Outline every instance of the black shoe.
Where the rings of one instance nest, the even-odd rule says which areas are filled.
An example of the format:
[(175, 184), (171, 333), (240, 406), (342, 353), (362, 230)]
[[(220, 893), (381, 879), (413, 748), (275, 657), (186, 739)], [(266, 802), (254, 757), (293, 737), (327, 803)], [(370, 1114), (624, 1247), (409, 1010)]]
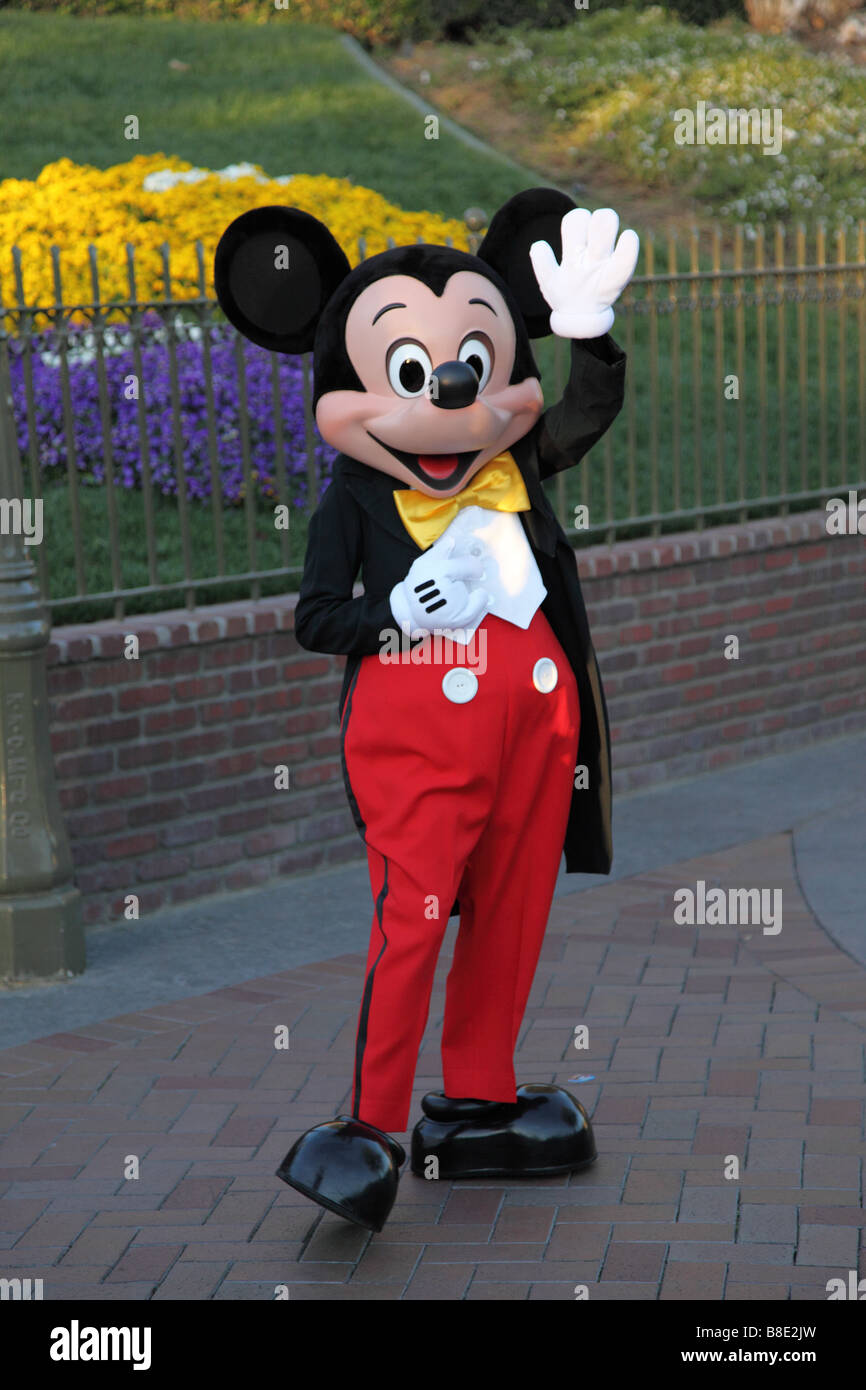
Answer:
[(565, 1090), (551, 1084), (531, 1083), (517, 1087), (517, 1104), (465, 1099), (451, 1099), (441, 1094), (430, 1094), (421, 1101), (425, 1117), (417, 1123), (412, 1136), (411, 1172), (418, 1176), (426, 1176), (425, 1166), (433, 1156), (438, 1160), (438, 1178), (449, 1179), (476, 1177), (545, 1177), (582, 1169), (596, 1160), (597, 1153), (590, 1121), (582, 1105)]
[(374, 1232), (382, 1230), (396, 1198), (400, 1166), (407, 1156), (401, 1145), (385, 1133), (357, 1119), (342, 1116), (309, 1129), (296, 1141), (277, 1170), (278, 1177), (314, 1201), (350, 1221)]

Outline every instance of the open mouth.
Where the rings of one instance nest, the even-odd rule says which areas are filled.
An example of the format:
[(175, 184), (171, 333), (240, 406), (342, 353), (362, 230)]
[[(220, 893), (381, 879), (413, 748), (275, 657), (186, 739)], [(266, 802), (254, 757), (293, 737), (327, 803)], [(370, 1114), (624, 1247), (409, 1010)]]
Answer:
[(432, 454), (416, 454), (401, 450), (389, 445), (368, 431), (371, 439), (384, 448), (413, 473), (418, 478), (430, 486), (450, 489), (460, 482), (482, 450)]

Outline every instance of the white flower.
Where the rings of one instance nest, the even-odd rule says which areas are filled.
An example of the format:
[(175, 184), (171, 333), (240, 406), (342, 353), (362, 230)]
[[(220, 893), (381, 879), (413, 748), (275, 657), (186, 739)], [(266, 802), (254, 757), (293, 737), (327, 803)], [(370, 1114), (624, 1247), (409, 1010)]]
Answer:
[[(212, 171), (201, 167), (185, 171), (167, 169), (156, 171), (146, 176), (142, 183), (145, 191), (162, 192), (182, 183), (193, 184), (200, 182), (213, 174), (222, 179), (233, 180), (244, 177), (250, 177), (261, 183), (269, 181), (250, 162), (243, 162), (226, 166), (223, 170)], [(291, 176), (278, 177), (277, 182), (288, 182)]]
[(253, 177), (260, 182), (266, 182), (266, 179), (258, 172), (253, 164), (246, 162), (230, 165), (221, 170), (216, 171), (219, 177), (233, 180), (242, 177)]
[(146, 191), (161, 192), (166, 191), (178, 184), (200, 182), (208, 176), (208, 170), (194, 169), (186, 171), (179, 171), (166, 169), (154, 172), (146, 176), (143, 182), (143, 186)]

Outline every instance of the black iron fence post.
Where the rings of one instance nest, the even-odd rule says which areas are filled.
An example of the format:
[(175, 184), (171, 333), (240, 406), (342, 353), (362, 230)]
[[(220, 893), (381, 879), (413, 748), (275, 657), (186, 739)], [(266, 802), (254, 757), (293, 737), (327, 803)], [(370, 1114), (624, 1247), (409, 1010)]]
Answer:
[(0, 979), (50, 978), (84, 971), (85, 951), (79, 892), (73, 882), (71, 857), (57, 793), (49, 733), (45, 652), (50, 632), (50, 621), (39, 591), (31, 544), (41, 541), (41, 509), (25, 497), (13, 414), (7, 339), (0, 320)]

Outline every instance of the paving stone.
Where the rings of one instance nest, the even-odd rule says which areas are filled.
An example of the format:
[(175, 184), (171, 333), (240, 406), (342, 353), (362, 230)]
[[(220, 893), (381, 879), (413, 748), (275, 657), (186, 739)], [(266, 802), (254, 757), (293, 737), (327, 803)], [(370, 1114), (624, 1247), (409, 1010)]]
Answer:
[[(591, 1283), (587, 1285), (587, 1302), (657, 1301), (659, 1292), (658, 1281), (642, 1282), (622, 1280), (618, 1280), (605, 1283)], [(541, 1299), (576, 1301), (576, 1297), (573, 1286), (566, 1284), (533, 1284), (530, 1294), (530, 1301)]]
[(461, 1300), (465, 1294), (476, 1268), (474, 1264), (461, 1264), (446, 1265), (426, 1265), (418, 1269), (412, 1277), (403, 1296), (408, 1301), (422, 1301)]
[(163, 1279), (184, 1248), (179, 1245), (149, 1245), (130, 1248), (121, 1258), (106, 1277), (109, 1283), (122, 1282), (130, 1283), (150, 1279), (156, 1284)]
[(502, 1191), (493, 1189), (478, 1190), (456, 1188), (451, 1190), (444, 1207), (441, 1218), (441, 1224), (451, 1225), (455, 1223), (479, 1226), (487, 1222), (492, 1226), (502, 1205), (503, 1197)]
[[(372, 1233), (349, 1223), (336, 1216), (332, 1217), (327, 1212), (304, 1248), (303, 1259), (318, 1261), (335, 1260), (339, 1262), (357, 1261), (370, 1242)], [(251, 1242), (251, 1247), (257, 1250), (268, 1237), (263, 1235), (260, 1229), (257, 1233), (257, 1239)]]
[(661, 1277), (665, 1256), (665, 1244), (660, 1242), (638, 1242), (624, 1243), (611, 1241), (603, 1265), (602, 1279), (606, 1281), (615, 1280), (626, 1280), (638, 1282), (647, 1282)]
[(466, 1294), (466, 1301), (528, 1301), (531, 1285), (517, 1282), (511, 1283), (504, 1283), (482, 1282), (476, 1279), (470, 1285)]
[(799, 1173), (801, 1169), (803, 1145), (800, 1141), (775, 1139), (753, 1139), (749, 1143), (747, 1164), (750, 1174), (783, 1171)]
[(13, 1198), (9, 1196), (8, 1189), (0, 1203), (0, 1231), (13, 1233), (16, 1237), (28, 1230), (38, 1221), (49, 1204), (49, 1199), (45, 1197), (31, 1198)]
[(678, 1301), (688, 1300), (717, 1301), (722, 1299), (727, 1265), (723, 1261), (696, 1263), (685, 1260), (667, 1264), (661, 1286), (660, 1299)]
[[(297, 1263), (297, 1252), (288, 1250), (283, 1258), (266, 1261), (234, 1261), (226, 1276), (226, 1283), (244, 1282), (276, 1285), (281, 1284), (307, 1283), (326, 1284), (343, 1283), (352, 1272), (353, 1266), (349, 1264), (307, 1262), (302, 1264)], [(192, 1257), (190, 1263), (199, 1263), (215, 1252), (204, 1250), (201, 1254)]]
[[(403, 1284), (407, 1284), (417, 1266), (422, 1254), (423, 1246), (399, 1245), (389, 1245), (378, 1240), (372, 1243), (352, 1276), (353, 1283), (390, 1282), (401, 1280)], [(436, 1247), (438, 1251), (452, 1247)], [(471, 1250), (475, 1247), (465, 1247)]]
[(769, 1203), (757, 1205), (745, 1200), (741, 1203), (737, 1239), (742, 1242), (777, 1242), (790, 1243), (797, 1241), (797, 1209), (791, 1205)]
[(633, 1171), (627, 1179), (623, 1196), (625, 1204), (634, 1203), (647, 1204), (679, 1200), (682, 1185), (682, 1176), (676, 1172), (672, 1173)]
[[(859, 1190), (861, 1161), (854, 1152), (850, 1156), (842, 1155), (806, 1153), (803, 1167), (804, 1185), (812, 1187), (841, 1188)], [(861, 1146), (861, 1153), (866, 1146)]]
[(53, 1247), (71, 1245), (82, 1232), (92, 1219), (90, 1213), (72, 1212), (74, 1213), (55, 1213), (43, 1216), (29, 1227), (19, 1238), (15, 1248), (19, 1251), (40, 1247)]
[(787, 1283), (771, 1284), (759, 1284), (738, 1282), (734, 1279), (729, 1279), (726, 1285), (724, 1297), (726, 1301), (785, 1301), (789, 1299), (790, 1293), (790, 1287)]
[(792, 1263), (794, 1244), (749, 1242), (741, 1243), (681, 1241), (670, 1241), (668, 1249), (668, 1262), (690, 1261), (695, 1263), (724, 1260), (733, 1266), (755, 1264), (787, 1265)]
[(132, 1236), (128, 1229), (88, 1228), (80, 1234), (63, 1256), (61, 1262), (68, 1267), (80, 1265), (103, 1266), (106, 1271), (114, 1265), (130, 1243)]
[(798, 1266), (818, 1265), (832, 1266), (834, 1270), (856, 1268), (858, 1244), (858, 1230), (851, 1227), (802, 1224), (796, 1250), (796, 1262)]
[(609, 1223), (585, 1223), (556, 1224), (547, 1248), (546, 1258), (554, 1260), (577, 1259), (603, 1259), (611, 1237), (611, 1227)]
[(229, 1262), (215, 1261), (187, 1262), (174, 1265), (158, 1285), (153, 1294), (153, 1301), (172, 1300), (194, 1302), (213, 1299), (223, 1277), (229, 1268)]
[(641, 1134), (644, 1139), (689, 1139), (694, 1136), (698, 1118), (697, 1110), (673, 1111), (663, 1111), (656, 1109), (649, 1114), (642, 1128)]
[(632, 1224), (638, 1229), (642, 1223), (656, 1221), (675, 1221), (677, 1210), (675, 1203), (656, 1204), (621, 1203), (612, 1205), (597, 1205), (585, 1207), (560, 1207), (557, 1216), (557, 1226), (578, 1223), (618, 1222)]

